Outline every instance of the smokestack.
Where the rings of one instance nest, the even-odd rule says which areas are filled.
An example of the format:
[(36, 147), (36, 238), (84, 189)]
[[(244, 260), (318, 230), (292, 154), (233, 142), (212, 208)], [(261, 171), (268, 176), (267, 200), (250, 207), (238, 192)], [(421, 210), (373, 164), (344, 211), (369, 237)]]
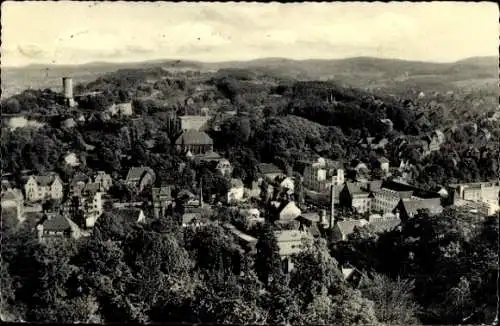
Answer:
[(203, 207), (203, 187), (202, 178), (200, 181), (200, 192), (199, 197), (200, 207)]
[(332, 183), (330, 187), (330, 208), (329, 227), (332, 229), (335, 223), (334, 211), (335, 197), (335, 186), (332, 177)]
[(327, 225), (326, 216), (326, 210), (322, 209), (320, 212), (320, 223), (322, 226), (326, 226)]

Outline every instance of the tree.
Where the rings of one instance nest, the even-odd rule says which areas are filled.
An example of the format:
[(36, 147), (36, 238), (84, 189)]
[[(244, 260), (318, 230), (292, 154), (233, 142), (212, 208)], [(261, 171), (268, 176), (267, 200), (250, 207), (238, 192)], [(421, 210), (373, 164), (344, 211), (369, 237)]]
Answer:
[(302, 299), (302, 303), (306, 306), (312, 301), (315, 296), (324, 292), (329, 293), (336, 290), (343, 282), (343, 278), (337, 265), (337, 261), (331, 256), (326, 246), (326, 240), (319, 239), (305, 244), (305, 249), (295, 256), (293, 260), (294, 264), (294, 268), (291, 273), (290, 286), (295, 292), (298, 297)]
[(281, 259), (279, 255), (279, 249), (277, 241), (271, 226), (270, 224), (266, 224), (264, 228), (259, 235), (256, 246), (257, 252), (255, 258), (255, 269), (260, 281), (267, 285), (270, 277), (273, 278), (279, 277), (282, 272), (281, 265)]
[(331, 302), (332, 309), (330, 313), (329, 323), (336, 325), (377, 325), (378, 321), (375, 314), (373, 302), (362, 297), (361, 293), (357, 290), (347, 287), (338, 294), (331, 297), (332, 298)]
[(393, 280), (382, 274), (377, 273), (371, 278), (363, 277), (360, 290), (364, 297), (374, 302), (375, 315), (380, 322), (392, 325), (403, 325), (418, 324), (417, 314), (419, 313), (419, 308), (413, 298), (412, 292), (414, 287), (414, 282), (398, 278)]
[(223, 278), (216, 275), (211, 277), (205, 286), (199, 288), (195, 302), (193, 302), (193, 310), (198, 317), (201, 323), (240, 324), (258, 324), (265, 323), (267, 319), (267, 311), (257, 304), (259, 297), (259, 287), (255, 276), (250, 275), (242, 277), (234, 276), (225, 277)]
[(235, 266), (233, 264), (233, 258), (236, 252), (232, 237), (221, 226), (209, 224), (210, 225), (196, 230), (189, 245), (190, 250), (194, 253), (197, 269), (204, 273), (220, 273), (224, 275), (228, 275), (232, 273)]

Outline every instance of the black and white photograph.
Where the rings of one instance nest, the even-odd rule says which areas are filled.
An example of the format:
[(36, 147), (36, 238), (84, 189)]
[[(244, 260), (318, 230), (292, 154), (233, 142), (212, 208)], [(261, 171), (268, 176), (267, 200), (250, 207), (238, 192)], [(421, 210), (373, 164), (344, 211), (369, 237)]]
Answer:
[(342, 325), (351, 326), (442, 325), (493, 325), (498, 323), (500, 176), (499, 6), (494, 2), (252, 2), (4, 1), (1, 5), (1, 144), (0, 318), (3, 322), (36, 324), (163, 325)]

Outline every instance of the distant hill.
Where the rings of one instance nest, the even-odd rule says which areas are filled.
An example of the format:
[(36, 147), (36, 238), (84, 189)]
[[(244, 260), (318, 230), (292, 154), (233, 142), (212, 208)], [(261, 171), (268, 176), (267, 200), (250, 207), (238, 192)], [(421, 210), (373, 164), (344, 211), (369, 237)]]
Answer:
[(25, 67), (2, 67), (2, 97), (10, 96), (27, 88), (50, 88), (54, 90), (61, 90), (61, 76), (72, 76), (76, 83), (84, 83), (92, 81), (100, 75), (122, 69), (145, 68), (155, 66), (161, 66), (166, 69), (192, 69), (204, 71), (211, 71), (231, 68), (250, 69), (266, 74), (302, 80), (326, 80), (331, 79), (356, 87), (378, 89), (376, 88), (393, 89), (404, 87), (428, 89), (459, 87), (492, 87), (498, 79), (498, 57), (479, 57), (469, 58), (452, 63), (437, 63), (374, 58), (370, 57), (356, 57), (347, 59), (325, 60), (294, 60), (279, 58), (266, 58), (249, 61), (237, 61), (212, 63), (178, 60), (159, 60), (129, 63), (118, 63), (96, 62), (80, 65), (32, 65)]

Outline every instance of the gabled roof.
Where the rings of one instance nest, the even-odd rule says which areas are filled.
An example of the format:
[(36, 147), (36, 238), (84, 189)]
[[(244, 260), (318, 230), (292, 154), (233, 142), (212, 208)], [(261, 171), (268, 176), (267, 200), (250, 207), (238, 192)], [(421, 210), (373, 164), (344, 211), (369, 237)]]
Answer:
[(97, 171), (97, 172), (94, 177), (95, 177), (96, 180), (102, 178), (111, 178), (111, 176), (104, 171)]
[(1, 199), (2, 201), (7, 200), (23, 200), (23, 196), (21, 191), (18, 189), (9, 189), (7, 190), (2, 192), (1, 197)]
[(39, 186), (51, 186), (58, 176), (56, 173), (49, 173), (51, 174), (34, 176), (35, 181), (36, 181)]
[(362, 194), (366, 193), (366, 191), (362, 189), (364, 185), (363, 183), (359, 182), (346, 182), (345, 185), (349, 193), (349, 194), (353, 195)]
[(139, 182), (142, 177), (147, 173), (154, 174), (153, 170), (151, 168), (142, 166), (143, 167), (133, 167), (129, 169), (126, 179), (127, 182)]
[(318, 213), (314, 212), (306, 212), (308, 213), (303, 213), (296, 219), (304, 220), (311, 224), (316, 223), (320, 221), (320, 216)]
[(94, 194), (100, 191), (100, 185), (101, 184), (93, 182), (95, 183), (87, 183), (83, 191), (85, 193), (93, 195)]
[(224, 160), (221, 155), (215, 152), (209, 152), (207, 153), (196, 155), (196, 159), (200, 160), (201, 161), (220, 161)]
[(395, 228), (399, 225), (400, 225), (401, 221), (399, 218), (377, 218), (372, 221), (368, 222), (373, 226), (375, 232), (380, 233), (393, 230)]
[(85, 174), (80, 172), (76, 172), (71, 181), (71, 186), (75, 186), (78, 182), (82, 182), (86, 183), (91, 179)]
[[(297, 216), (299, 216), (301, 213), (300, 209), (299, 209), (294, 201), (285, 202), (287, 201), (284, 202), (283, 201), (277, 209), (279, 215), (280, 214), (286, 209), (287, 209), (291, 208), (296, 210), (298, 214)], [(296, 217), (292, 218), (295, 219)]]
[(191, 129), (192, 130), (187, 130), (182, 133), (176, 141), (176, 145), (212, 145), (213, 141), (208, 134), (202, 131)]
[(337, 224), (338, 228), (343, 235), (346, 236), (354, 232), (355, 227), (361, 227), (369, 223), (366, 220), (362, 219), (358, 220), (352, 219), (347, 219), (349, 220), (338, 221)]
[(139, 208), (135, 208), (128, 207), (124, 208), (115, 208), (111, 210), (111, 216), (115, 218), (119, 219), (120, 222), (125, 223), (137, 223), (139, 218), (142, 211), (143, 210)]
[(256, 167), (258, 167), (258, 171), (263, 174), (270, 174), (279, 173), (283, 173), (283, 171), (275, 165), (271, 163), (261, 163)]
[(380, 163), (389, 163), (389, 160), (387, 158), (383, 157), (382, 157), (378, 159)]
[(427, 209), (432, 214), (438, 214), (442, 212), (443, 208), (440, 203), (440, 199), (402, 199), (402, 203), (405, 209), (408, 214), (412, 213), (416, 213), (422, 209)]
[(237, 229), (234, 225), (227, 223), (223, 226), (227, 229), (237, 237), (241, 240), (245, 242), (250, 244), (254, 244), (257, 243), (258, 240), (255, 238)]
[(43, 227), (44, 231), (52, 231), (57, 232), (66, 231), (71, 228), (71, 226), (67, 218), (59, 214), (56, 214), (50, 218), (45, 220), (43, 223)]

